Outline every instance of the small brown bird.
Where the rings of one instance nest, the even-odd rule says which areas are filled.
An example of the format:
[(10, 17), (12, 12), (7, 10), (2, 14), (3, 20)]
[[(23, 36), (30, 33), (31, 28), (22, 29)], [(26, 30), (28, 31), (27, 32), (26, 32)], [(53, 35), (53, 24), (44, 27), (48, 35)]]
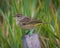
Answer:
[(31, 29), (35, 27), (37, 25), (43, 23), (37, 20), (32, 20), (31, 18), (24, 16), (21, 14), (17, 14), (15, 17), (16, 23), (20, 28), (25, 29)]

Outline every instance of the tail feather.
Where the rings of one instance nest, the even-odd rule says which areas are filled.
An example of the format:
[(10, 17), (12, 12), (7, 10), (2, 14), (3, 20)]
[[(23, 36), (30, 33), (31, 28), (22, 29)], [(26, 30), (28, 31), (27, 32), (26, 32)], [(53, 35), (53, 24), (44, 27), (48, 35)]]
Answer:
[(51, 24), (49, 23), (43, 22), (36, 20), (34, 20), (27, 23), (28, 24)]

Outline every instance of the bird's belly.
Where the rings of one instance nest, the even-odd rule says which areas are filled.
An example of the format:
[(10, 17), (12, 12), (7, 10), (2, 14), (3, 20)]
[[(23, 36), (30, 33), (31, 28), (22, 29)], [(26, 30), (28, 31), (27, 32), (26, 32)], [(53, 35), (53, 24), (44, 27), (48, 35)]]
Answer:
[(34, 28), (34, 25), (30, 24), (31, 25), (25, 25), (19, 26), (23, 29), (30, 29)]

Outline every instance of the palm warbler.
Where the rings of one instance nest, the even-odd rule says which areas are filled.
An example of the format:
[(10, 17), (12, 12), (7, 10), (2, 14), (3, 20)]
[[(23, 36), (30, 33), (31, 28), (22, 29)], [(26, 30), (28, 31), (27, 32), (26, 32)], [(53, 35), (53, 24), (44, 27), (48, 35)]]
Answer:
[[(25, 29), (31, 29), (35, 27), (37, 25), (41, 24), (43, 22), (41, 22), (37, 20), (32, 20), (31, 18), (24, 16), (21, 14), (17, 14), (15, 17), (16, 23), (20, 28)], [(45, 23), (43, 23), (43, 24), (44, 24)]]

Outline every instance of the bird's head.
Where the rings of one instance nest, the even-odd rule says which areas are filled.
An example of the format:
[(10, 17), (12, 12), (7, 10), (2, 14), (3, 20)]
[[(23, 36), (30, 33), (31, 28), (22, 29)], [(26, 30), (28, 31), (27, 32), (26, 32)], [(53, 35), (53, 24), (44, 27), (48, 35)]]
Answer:
[(23, 15), (22, 14), (18, 14), (14, 16), (14, 18), (16, 21), (16, 23), (20, 23), (18, 22), (23, 19)]
[(22, 14), (18, 14), (13, 17), (18, 20), (23, 18), (23, 15)]

